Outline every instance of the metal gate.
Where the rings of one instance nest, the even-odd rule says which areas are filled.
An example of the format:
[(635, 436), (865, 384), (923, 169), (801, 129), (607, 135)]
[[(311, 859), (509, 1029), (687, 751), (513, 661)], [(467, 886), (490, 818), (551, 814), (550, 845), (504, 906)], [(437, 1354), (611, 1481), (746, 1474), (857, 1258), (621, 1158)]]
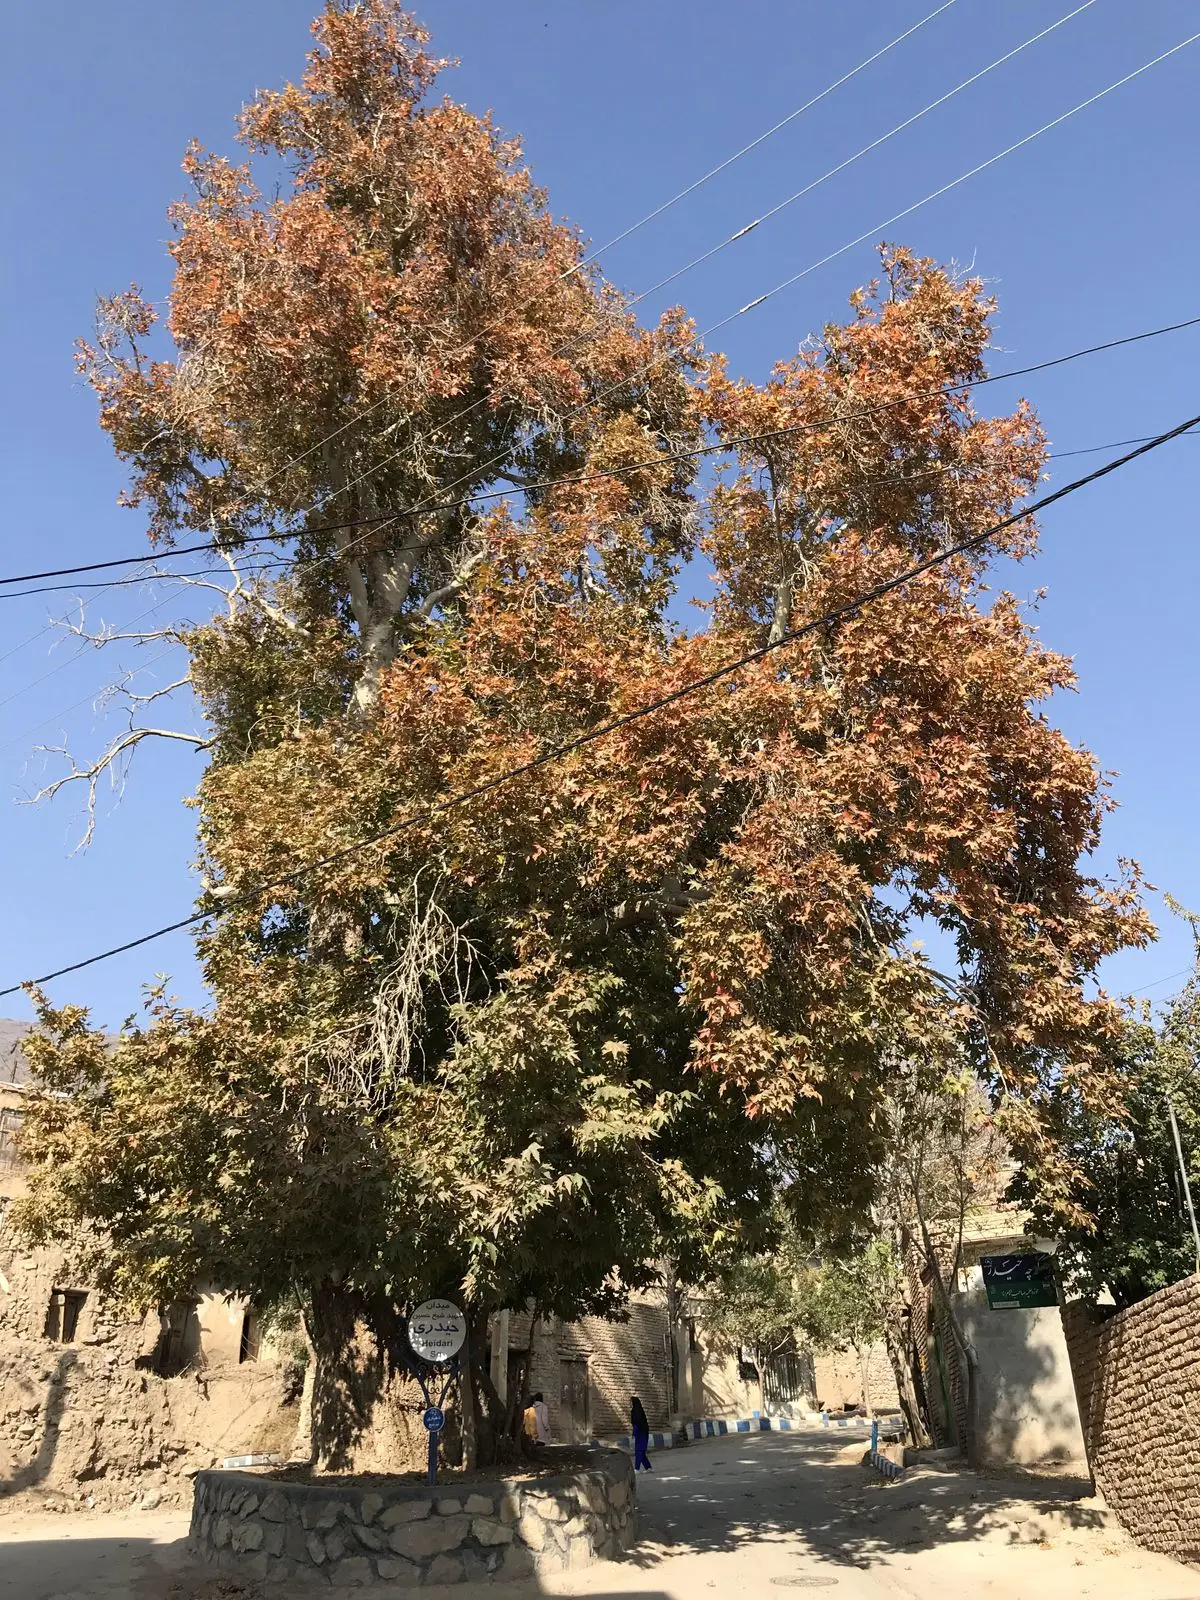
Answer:
[(764, 1403), (770, 1409), (802, 1401), (811, 1396), (815, 1387), (811, 1359), (808, 1355), (793, 1348), (772, 1355), (762, 1366), (761, 1375)]

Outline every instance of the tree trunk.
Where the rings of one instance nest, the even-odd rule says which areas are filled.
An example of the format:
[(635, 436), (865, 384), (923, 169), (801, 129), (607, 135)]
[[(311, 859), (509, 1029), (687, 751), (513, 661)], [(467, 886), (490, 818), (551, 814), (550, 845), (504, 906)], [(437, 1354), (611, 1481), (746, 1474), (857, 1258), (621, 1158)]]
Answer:
[(869, 1380), (869, 1356), (865, 1355), (861, 1347), (856, 1347), (856, 1354), (859, 1366), (860, 1383), (865, 1414), (869, 1417), (874, 1416), (872, 1404)]
[(313, 1423), (315, 1386), (317, 1358), (307, 1319), (301, 1311), (301, 1326), (307, 1349), (307, 1361), (305, 1366), (296, 1432), (292, 1449), (293, 1457), (312, 1465), (316, 1458), (315, 1440)]
[(907, 1425), (909, 1437), (915, 1448), (926, 1447), (932, 1443), (932, 1435), (923, 1412), (912, 1362), (900, 1335), (889, 1326), (885, 1331), (885, 1344), (895, 1380), (900, 1403)]
[(680, 1319), (680, 1295), (674, 1261), (666, 1263), (666, 1302), (668, 1333), (668, 1367), (670, 1388), (669, 1405), (670, 1420), (673, 1425), (680, 1412), (680, 1378), (677, 1330)]
[(467, 1337), (460, 1364), (460, 1401), (462, 1412), (464, 1467), (470, 1472), (480, 1465), (492, 1465), (495, 1457), (491, 1419), (484, 1425), (482, 1414), (486, 1391), (483, 1386), (486, 1345), (487, 1312), (468, 1306), (466, 1311)]
[(314, 1356), (312, 1411), (313, 1452), (316, 1463), (327, 1471), (347, 1470), (353, 1465), (354, 1451), (371, 1424), (373, 1411), (384, 1385), (386, 1374), (380, 1342), (368, 1326), (361, 1297), (326, 1279), (311, 1288), (309, 1324)]
[(956, 1313), (937, 1252), (924, 1218), (918, 1212), (925, 1254), (930, 1268), (935, 1289), (935, 1299), (949, 1328), (953, 1341), (966, 1369), (966, 1438), (961, 1441), (964, 1454), (970, 1466), (977, 1467), (979, 1454), (977, 1419), (978, 1395), (978, 1365), (976, 1353), (966, 1336)]

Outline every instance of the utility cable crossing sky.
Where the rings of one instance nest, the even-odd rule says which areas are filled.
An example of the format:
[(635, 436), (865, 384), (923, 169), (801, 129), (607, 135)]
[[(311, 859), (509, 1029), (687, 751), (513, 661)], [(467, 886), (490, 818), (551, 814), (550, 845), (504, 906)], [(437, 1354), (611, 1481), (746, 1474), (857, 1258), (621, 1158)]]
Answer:
[[(1170, 442), (1200, 424), (1200, 412), (1135, 449), (1026, 506), (985, 529), (942, 550), (848, 602), (669, 693), (561, 743), (483, 783), (449, 797), (295, 871), (226, 899), (220, 908), (200, 910), (174, 922), (25, 982), (41, 985), (122, 954), (173, 933), (213, 919), (220, 912), (264, 902), (273, 892), (292, 887), (318, 872), (335, 865), (416, 825), (476, 800), (523, 775), (539, 769), (710, 686), (815, 632), (856, 616), (862, 608), (960, 554), (979, 548), (999, 533)], [(23, 981), (0, 989), (0, 998), (22, 990)]]

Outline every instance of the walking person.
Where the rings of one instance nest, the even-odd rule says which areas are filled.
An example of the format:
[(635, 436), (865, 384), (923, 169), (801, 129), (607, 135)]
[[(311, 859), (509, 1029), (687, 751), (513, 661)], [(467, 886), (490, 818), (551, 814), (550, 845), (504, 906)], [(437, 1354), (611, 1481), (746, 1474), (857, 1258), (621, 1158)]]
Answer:
[(640, 1399), (634, 1395), (631, 1407), (631, 1425), (635, 1449), (635, 1470), (653, 1470), (647, 1451), (650, 1430), (647, 1415)]

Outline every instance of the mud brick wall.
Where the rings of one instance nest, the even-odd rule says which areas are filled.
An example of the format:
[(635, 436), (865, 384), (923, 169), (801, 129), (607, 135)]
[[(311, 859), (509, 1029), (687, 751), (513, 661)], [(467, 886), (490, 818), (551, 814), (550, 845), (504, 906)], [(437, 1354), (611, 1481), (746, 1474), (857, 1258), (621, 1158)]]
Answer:
[(19, 1252), (0, 1235), (0, 1500), (25, 1493), (62, 1508), (80, 1503), (102, 1507), (190, 1503), (193, 1472), (232, 1454), (290, 1450), (296, 1432), (297, 1407), (285, 1403), (280, 1375), (272, 1364), (225, 1367), (163, 1379), (145, 1368), (144, 1359), (157, 1340), (158, 1316), (124, 1321), (112, 1304), (90, 1289), (70, 1344), (45, 1337), (47, 1308), (54, 1286), (75, 1284), (63, 1256), (53, 1251)]
[[(813, 1364), (818, 1403), (825, 1408), (838, 1410), (849, 1404), (861, 1404), (864, 1400), (861, 1367), (857, 1357), (852, 1351), (813, 1353)], [(880, 1341), (872, 1346), (867, 1357), (867, 1377), (870, 1403), (875, 1411), (896, 1411), (900, 1409), (894, 1375), (885, 1345)]]
[(1127, 1530), (1142, 1546), (1190, 1562), (1200, 1561), (1200, 1457), (1195, 1420), (1200, 1411), (1200, 1275), (1194, 1275), (1099, 1323), (1078, 1301), (1064, 1306), (1062, 1315), (1090, 1468), (1098, 1489)]

